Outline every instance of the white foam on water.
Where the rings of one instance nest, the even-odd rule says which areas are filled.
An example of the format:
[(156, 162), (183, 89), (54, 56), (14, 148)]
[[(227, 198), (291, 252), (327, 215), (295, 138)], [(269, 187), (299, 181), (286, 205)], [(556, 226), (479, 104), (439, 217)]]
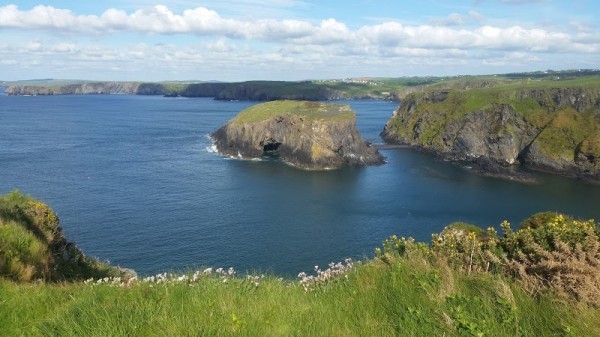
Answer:
[(215, 144), (211, 144), (213, 145), (206, 147), (206, 150), (210, 153), (218, 153), (218, 150)]
[(208, 134), (205, 136), (211, 141), (211, 145), (206, 147), (207, 152), (212, 153), (218, 153), (218, 150), (216, 146), (215, 140)]

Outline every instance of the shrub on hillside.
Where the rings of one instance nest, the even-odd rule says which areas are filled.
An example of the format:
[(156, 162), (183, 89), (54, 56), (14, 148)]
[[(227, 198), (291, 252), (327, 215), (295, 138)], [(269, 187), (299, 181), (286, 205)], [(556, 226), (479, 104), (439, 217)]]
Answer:
[(525, 221), (519, 230), (513, 231), (509, 223), (505, 221), (502, 225), (503, 235), (499, 237), (494, 227), (478, 233), (467, 226), (453, 226), (444, 230), (441, 234), (433, 234), (431, 245), (427, 246), (412, 239), (398, 238), (394, 236), (384, 242), (383, 248), (376, 251), (377, 255), (384, 260), (392, 256), (409, 256), (417, 254), (430, 260), (443, 261), (456, 270), (468, 273), (475, 272), (488, 272), (501, 273), (516, 278), (525, 290), (533, 294), (546, 290), (550, 290), (574, 299), (596, 306), (600, 303), (600, 229), (593, 220), (579, 220), (556, 213), (547, 212), (535, 214)]

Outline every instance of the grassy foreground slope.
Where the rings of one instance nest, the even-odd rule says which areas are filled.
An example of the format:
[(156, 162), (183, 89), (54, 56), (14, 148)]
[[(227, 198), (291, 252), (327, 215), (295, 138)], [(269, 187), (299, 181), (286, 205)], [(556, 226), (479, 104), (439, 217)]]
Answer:
[(299, 281), (279, 279), (273, 276), (237, 275), (233, 270), (209, 269), (183, 275), (159, 275), (141, 279), (108, 278), (66, 282), (16, 282), (13, 277), (0, 276), (0, 335), (15, 336), (377, 336), (600, 336), (599, 284), (600, 252), (598, 226), (592, 221), (581, 221), (553, 213), (536, 214), (523, 223), (521, 230), (511, 231), (509, 224), (503, 224), (504, 234), (500, 236), (492, 229), (484, 230), (465, 224), (452, 224), (440, 234), (434, 236), (431, 244), (417, 243), (410, 239), (392, 237), (379, 248), (375, 259), (357, 263), (348, 261), (317, 270), (314, 276), (302, 274)]
[(224, 283), (218, 278), (206, 278), (197, 283), (151, 284), (141, 283), (127, 287), (107, 285), (63, 284), (18, 284), (0, 280), (0, 325), (6, 336), (26, 335), (87, 336), (209, 336), (230, 335), (253, 336), (590, 336), (600, 335), (600, 316), (598, 310), (557, 300), (555, 296), (543, 294), (535, 298), (503, 277), (486, 274), (467, 275), (417, 259), (398, 259), (387, 263), (375, 261), (354, 268), (344, 277), (307, 292), (293, 282), (267, 278), (260, 280), (258, 286), (252, 281), (237, 278)]

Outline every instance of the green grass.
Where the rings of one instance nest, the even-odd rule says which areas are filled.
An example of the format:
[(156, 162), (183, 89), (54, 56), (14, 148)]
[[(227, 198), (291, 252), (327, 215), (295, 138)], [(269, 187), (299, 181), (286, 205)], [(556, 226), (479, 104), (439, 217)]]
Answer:
[(348, 105), (300, 101), (282, 100), (284, 101), (273, 101), (255, 105), (242, 111), (235, 117), (234, 121), (239, 123), (248, 122), (253, 122), (265, 120), (275, 116), (281, 116), (287, 114), (291, 114), (304, 117), (310, 120), (337, 120), (351, 118), (355, 118), (355, 114)]
[(59, 225), (58, 217), (48, 206), (25, 195), (16, 190), (6, 195), (0, 195), (0, 278), (5, 278), (17, 281), (46, 280), (74, 280), (86, 278), (91, 276), (101, 277), (118, 274), (116, 269), (87, 257), (76, 247), (66, 240)]
[[(558, 110), (551, 121), (539, 136), (538, 140), (544, 153), (551, 156), (565, 158), (565, 160), (572, 160), (576, 149), (580, 143), (590, 136), (600, 131), (600, 123), (595, 119), (593, 115), (579, 113), (571, 108), (567, 108)], [(597, 152), (600, 147), (593, 146), (591, 150)]]
[(544, 295), (536, 299), (525, 293), (512, 282), (495, 275), (465, 275), (416, 259), (398, 259), (386, 262), (371, 261), (350, 271), (347, 277), (307, 292), (295, 282), (266, 278), (257, 286), (239, 278), (225, 284), (217, 278), (208, 278), (192, 286), (183, 284), (137, 285), (122, 287), (107, 285), (91, 286), (80, 283), (51, 285), (43, 284), (17, 284), (0, 280), (0, 324), (3, 334), (13, 336), (220, 336), (236, 335), (247, 336), (503, 336), (600, 335), (600, 317), (598, 310), (557, 301), (551, 296)]

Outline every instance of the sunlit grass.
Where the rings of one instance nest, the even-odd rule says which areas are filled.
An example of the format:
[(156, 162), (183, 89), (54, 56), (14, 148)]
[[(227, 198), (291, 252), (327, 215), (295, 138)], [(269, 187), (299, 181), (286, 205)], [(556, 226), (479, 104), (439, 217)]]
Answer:
[(504, 278), (492, 275), (466, 275), (416, 258), (410, 259), (394, 258), (385, 262), (373, 261), (354, 268), (346, 278), (306, 291), (296, 281), (267, 277), (261, 280), (258, 286), (239, 277), (224, 284), (220, 278), (206, 278), (191, 286), (185, 283), (153, 284), (140, 283), (126, 287), (104, 284), (95, 286), (78, 284), (17, 284), (0, 280), (0, 323), (6, 335), (49, 336), (81, 335), (90, 336), (178, 336), (185, 335), (220, 336), (232, 335), (253, 336), (461, 336), (465, 335), (524, 336), (567, 335), (594, 335), (600, 333), (600, 317), (597, 310), (580, 306), (574, 307), (545, 295), (535, 299)]
[(239, 123), (261, 121), (276, 116), (281, 116), (289, 114), (301, 116), (310, 120), (337, 120), (350, 118), (354, 118), (355, 114), (348, 105), (324, 103), (301, 101), (283, 100), (281, 101), (274, 101), (255, 105), (242, 111), (234, 120)]

